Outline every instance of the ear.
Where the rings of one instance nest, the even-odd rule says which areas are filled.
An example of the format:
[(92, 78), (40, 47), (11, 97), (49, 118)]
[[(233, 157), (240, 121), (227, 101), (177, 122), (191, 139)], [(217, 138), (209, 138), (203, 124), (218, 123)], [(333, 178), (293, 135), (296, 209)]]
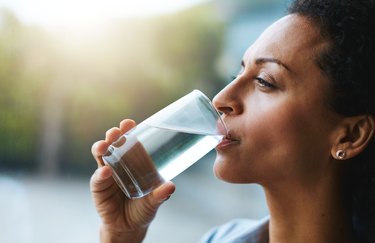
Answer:
[(339, 127), (337, 131), (334, 145), (331, 150), (331, 154), (333, 158), (343, 160), (352, 158), (356, 156), (362, 152), (366, 147), (374, 134), (375, 130), (375, 117), (364, 115), (359, 116), (351, 117), (344, 118)]

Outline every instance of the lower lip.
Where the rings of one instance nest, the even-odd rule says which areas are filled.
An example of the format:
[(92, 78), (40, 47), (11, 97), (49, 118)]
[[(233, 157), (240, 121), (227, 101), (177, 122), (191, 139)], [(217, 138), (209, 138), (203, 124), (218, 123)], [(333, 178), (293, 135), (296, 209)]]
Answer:
[(216, 147), (217, 150), (224, 150), (234, 145), (239, 143), (238, 141), (226, 139), (223, 139)]

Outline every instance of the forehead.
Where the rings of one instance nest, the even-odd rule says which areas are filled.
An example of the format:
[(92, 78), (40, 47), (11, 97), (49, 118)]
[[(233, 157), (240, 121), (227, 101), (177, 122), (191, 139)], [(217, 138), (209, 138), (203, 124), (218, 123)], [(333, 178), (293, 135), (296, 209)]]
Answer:
[(288, 15), (278, 20), (265, 30), (256, 41), (246, 52), (244, 57), (245, 61), (253, 57), (269, 57), (276, 58), (294, 69), (306, 67), (305, 65), (315, 65), (315, 61), (320, 52), (329, 44), (320, 34), (319, 30), (316, 25), (315, 25), (305, 17), (294, 14), (291, 15)]

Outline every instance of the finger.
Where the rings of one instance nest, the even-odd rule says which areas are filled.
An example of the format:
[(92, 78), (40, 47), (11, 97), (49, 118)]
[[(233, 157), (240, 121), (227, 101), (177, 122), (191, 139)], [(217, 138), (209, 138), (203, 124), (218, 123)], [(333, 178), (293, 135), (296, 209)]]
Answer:
[(127, 132), (131, 129), (136, 126), (136, 122), (133, 120), (129, 119), (125, 119), (120, 122), (120, 130), (122, 134), (126, 133)]
[(105, 135), (105, 141), (109, 144), (113, 143), (115, 141), (121, 136), (121, 132), (119, 128), (115, 127), (112, 128), (108, 130), (107, 131)]
[(150, 197), (151, 199), (151, 203), (155, 205), (153, 206), (157, 206), (161, 204), (165, 201), (169, 199), (169, 197), (173, 194), (175, 190), (175, 186), (173, 182), (169, 181), (156, 188), (153, 192), (152, 192)]
[(134, 201), (138, 206), (142, 206), (136, 210), (140, 213), (141, 217), (136, 217), (134, 222), (136, 222), (140, 226), (148, 225), (153, 219), (160, 205), (164, 202), (169, 199), (170, 195), (175, 191), (175, 185), (171, 182), (166, 182), (156, 189), (151, 193), (145, 197), (141, 198), (139, 202)]
[(112, 176), (112, 169), (108, 166), (102, 166), (95, 171), (90, 180), (90, 188), (93, 193), (101, 192), (113, 185), (114, 181), (111, 176)]
[(97, 162), (98, 163), (98, 167), (100, 167), (104, 165), (104, 163), (102, 159), (102, 155), (107, 151), (109, 145), (106, 141), (102, 140), (95, 142), (92, 146), (91, 151), (93, 156)]

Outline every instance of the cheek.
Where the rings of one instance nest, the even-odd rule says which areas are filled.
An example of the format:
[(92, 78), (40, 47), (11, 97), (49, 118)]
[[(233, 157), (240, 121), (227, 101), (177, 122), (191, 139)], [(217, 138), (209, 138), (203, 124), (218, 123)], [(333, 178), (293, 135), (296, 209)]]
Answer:
[(269, 107), (271, 108), (252, 115), (254, 115), (253, 119), (248, 119), (247, 124), (247, 133), (245, 139), (245, 153), (254, 170), (263, 177), (266, 175), (274, 177), (276, 175), (284, 177), (308, 168), (306, 158), (310, 158), (314, 162), (314, 157), (321, 153), (317, 151), (322, 147), (316, 145), (324, 143), (323, 138), (324, 132), (319, 131), (319, 123), (312, 113), (303, 109), (297, 104), (290, 103), (279, 106)]
[(219, 178), (230, 182), (247, 183), (258, 182), (271, 174), (273, 169), (278, 164), (277, 159), (280, 159), (280, 154), (284, 152), (284, 134), (287, 134), (286, 127), (291, 124), (285, 120), (281, 119), (279, 109), (259, 109), (260, 105), (257, 109), (251, 109), (240, 118), (236, 118), (235, 122), (231, 123), (237, 132), (240, 131), (241, 142), (239, 147), (222, 155), (218, 154), (214, 169), (215, 175)]
[(214, 169), (217, 176), (222, 179), (233, 182), (246, 182), (244, 183), (256, 182), (260, 183), (265, 180), (275, 180), (295, 177), (304, 174), (309, 174), (311, 170), (318, 166), (314, 162), (322, 153), (322, 149), (328, 148), (324, 143), (327, 134), (325, 117), (318, 113), (318, 107), (296, 99), (278, 100), (277, 102), (257, 103), (253, 102), (254, 106), (249, 106), (245, 113), (233, 120), (231, 124), (236, 130), (241, 132), (241, 144), (239, 148), (232, 153), (222, 157), (218, 156)]
[(287, 136), (292, 135), (297, 127), (299, 118), (298, 110), (294, 108), (294, 106), (285, 102), (269, 102), (256, 103), (255, 107), (250, 107), (247, 112), (245, 124), (243, 129), (246, 133), (245, 140), (249, 143), (255, 148), (263, 150), (265, 149), (269, 149), (271, 145), (282, 144), (284, 143)]
[(299, 106), (291, 105), (276, 106), (272, 109), (266, 110), (262, 114), (258, 114), (258, 118), (252, 123), (252, 127), (249, 127), (249, 139), (252, 140), (251, 137), (258, 139), (253, 141), (252, 142), (256, 149), (263, 151), (267, 151), (267, 154), (272, 157), (279, 156), (286, 153), (296, 153), (306, 141), (313, 138), (313, 134), (310, 134), (309, 130), (313, 121), (307, 117), (304, 112), (299, 109)]
[(245, 139), (246, 146), (251, 152), (253, 160), (264, 162), (270, 162), (277, 161), (281, 155), (291, 149), (290, 146), (293, 139), (296, 127), (293, 124), (296, 119), (290, 119), (291, 117), (286, 116), (287, 111), (278, 109), (271, 109), (254, 115), (254, 119), (248, 120), (247, 132)]
[(240, 146), (223, 154), (218, 154), (214, 168), (215, 175), (221, 179), (232, 182), (256, 182), (270, 172), (272, 164), (277, 164), (276, 159), (281, 152), (286, 150), (283, 147), (285, 133), (287, 135), (286, 126), (291, 126), (287, 119), (286, 113), (284, 108), (270, 102), (266, 101), (260, 102), (261, 99), (249, 101), (249, 105), (241, 116), (234, 117), (231, 122), (231, 128), (236, 131), (241, 141)]

